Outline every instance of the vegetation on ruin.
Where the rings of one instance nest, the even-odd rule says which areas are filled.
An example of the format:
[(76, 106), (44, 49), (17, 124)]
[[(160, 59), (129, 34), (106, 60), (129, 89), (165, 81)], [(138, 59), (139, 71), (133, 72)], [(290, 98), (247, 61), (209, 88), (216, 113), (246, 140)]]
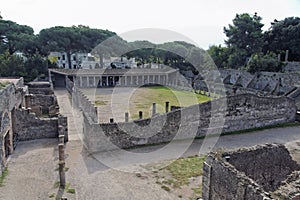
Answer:
[(99, 100), (97, 100), (94, 102), (96, 106), (100, 106), (107, 105), (107, 102), (105, 101)]
[(5, 167), (0, 177), (0, 186), (1, 188), (4, 184), (4, 181), (6, 177), (8, 174), (8, 167)]
[(9, 85), (9, 82), (7, 81), (3, 82), (0, 82), (0, 90), (4, 88), (8, 85)]

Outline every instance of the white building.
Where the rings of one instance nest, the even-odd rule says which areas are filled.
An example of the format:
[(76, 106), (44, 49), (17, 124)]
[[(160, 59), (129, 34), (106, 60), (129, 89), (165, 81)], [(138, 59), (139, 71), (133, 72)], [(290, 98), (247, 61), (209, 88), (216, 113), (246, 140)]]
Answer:
[(78, 69), (82, 68), (82, 64), (86, 62), (95, 62), (95, 57), (93, 56), (89, 53), (75, 53), (71, 54), (70, 63), (69, 62), (68, 56), (66, 52), (51, 52), (48, 57), (48, 58), (52, 63), (56, 63), (59, 68), (72, 69)]
[(94, 56), (89, 53), (73, 53), (71, 56), (70, 63), (66, 52), (51, 52), (48, 57), (48, 58), (52, 63), (56, 63), (59, 68), (70, 69), (90, 69), (105, 68), (103, 69), (116, 68), (120, 69), (129, 68), (135, 68), (137, 67), (137, 63), (135, 62), (135, 58), (132, 58), (128, 59), (125, 57), (115, 57), (103, 58), (103, 68), (102, 66), (99, 57)]

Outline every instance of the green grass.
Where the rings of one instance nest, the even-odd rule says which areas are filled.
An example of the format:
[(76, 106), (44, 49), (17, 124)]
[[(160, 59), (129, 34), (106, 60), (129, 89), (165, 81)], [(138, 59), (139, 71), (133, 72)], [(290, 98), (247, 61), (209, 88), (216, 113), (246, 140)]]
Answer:
[(193, 92), (189, 91), (185, 91), (174, 89), (170, 89), (166, 87), (162, 86), (152, 86), (150, 87), (142, 87), (137, 89), (131, 97), (130, 102), (134, 102), (129, 106), (129, 112), (133, 120), (138, 119), (138, 112), (141, 111), (143, 112), (143, 118), (149, 118), (152, 114), (152, 104), (156, 102), (156, 113), (165, 113), (165, 104), (168, 100), (170, 106), (177, 106), (186, 107), (197, 104), (205, 102), (211, 100), (211, 98), (203, 95), (197, 94)]
[(96, 106), (100, 106), (105, 105), (108, 103), (106, 102), (107, 101), (97, 100), (94, 102)]
[(5, 167), (0, 177), (0, 186), (1, 188), (4, 184), (5, 177), (8, 175), (8, 169), (9, 168)]
[(6, 81), (4, 82), (0, 82), (0, 90), (4, 88), (8, 85), (9, 85), (10, 82)]
[[(70, 187), (70, 183), (66, 183), (65, 188), (64, 186), (64, 190), (68, 193), (73, 194), (75, 194), (75, 189)], [(59, 188), (60, 187), (60, 183), (58, 180), (56, 183), (55, 181), (54, 188)]]
[(53, 193), (49, 195), (49, 198), (55, 198), (55, 193)]
[(203, 166), (203, 164), (206, 158), (204, 155), (204, 157), (192, 156), (194, 157), (180, 158), (169, 165), (165, 168), (165, 169), (169, 171), (172, 176), (173, 180), (168, 180), (169, 183), (173, 185), (174, 188), (189, 184), (189, 178), (201, 176), (203, 172), (202, 170)]

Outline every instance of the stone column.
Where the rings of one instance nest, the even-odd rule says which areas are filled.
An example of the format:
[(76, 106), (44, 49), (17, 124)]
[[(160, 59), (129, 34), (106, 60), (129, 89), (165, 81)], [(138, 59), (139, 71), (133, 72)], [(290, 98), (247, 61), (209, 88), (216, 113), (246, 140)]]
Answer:
[(128, 122), (129, 120), (129, 113), (127, 112), (125, 112), (125, 122)]
[(96, 120), (95, 118), (97, 124), (98, 122), (98, 107), (95, 106), (94, 108), (95, 112), (95, 114)]
[(153, 103), (152, 106), (152, 115), (153, 117), (156, 113), (156, 103)]
[(79, 79), (80, 83), (80, 87), (82, 87), (83, 83), (82, 76), (80, 76), (80, 81)]
[(165, 109), (166, 107), (166, 113), (170, 112), (169, 111), (169, 102), (165, 102), (165, 107), (166, 105)]
[(100, 76), (99, 79), (100, 84), (99, 84), (101, 88), (102, 86), (102, 76)]
[(58, 145), (59, 153), (59, 169), (60, 185), (61, 187), (65, 187), (66, 183), (65, 170), (65, 165), (64, 150), (64, 145), (65, 144), (61, 143)]
[(160, 78), (161, 78), (159, 74), (158, 77), (158, 84), (161, 84), (160, 80), (161, 82)]
[(113, 76), (113, 86), (116, 86), (117, 82), (116, 84), (116, 76)]
[(98, 86), (96, 84), (96, 77), (94, 75), (94, 87)]
[(125, 81), (124, 79), (125, 82), (125, 86), (127, 87), (128, 86), (127, 83), (127, 77), (129, 76), (124, 76)]
[(89, 76), (87, 76), (87, 87), (91, 86), (89, 84)]
[(106, 77), (106, 85), (108, 88), (108, 81), (109, 77), (107, 75)]
[(286, 50), (285, 57), (285, 62), (288, 62), (289, 52), (289, 50)]
[(166, 85), (169, 85), (168, 81), (170, 80), (168, 80), (169, 78), (167, 73), (166, 78)]

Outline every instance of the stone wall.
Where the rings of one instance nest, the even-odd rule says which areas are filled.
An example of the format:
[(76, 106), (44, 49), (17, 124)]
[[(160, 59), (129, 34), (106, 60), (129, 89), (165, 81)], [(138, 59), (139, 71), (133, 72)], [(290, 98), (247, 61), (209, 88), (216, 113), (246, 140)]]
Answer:
[(300, 72), (300, 62), (287, 62), (285, 66), (283, 68), (285, 73), (286, 72), (288, 73), (293, 72)]
[[(170, 141), (174, 138), (179, 139), (191, 138), (205, 136), (209, 130), (210, 134), (222, 129), (223, 133), (278, 124), (295, 121), (296, 109), (294, 100), (286, 97), (260, 97), (250, 94), (242, 94), (244, 95), (231, 96), (226, 99), (222, 98), (209, 102), (184, 108), (180, 110), (175, 110), (166, 114), (154, 116), (153, 118), (134, 121), (133, 122), (123, 123), (98, 124), (89, 116), (89, 112), (83, 112), (83, 124), (84, 142), (89, 151), (103, 151), (113, 149), (117, 147), (126, 148), (142, 145), (156, 144)], [(209, 124), (220, 120), (224, 114), (225, 123), (223, 127), (216, 126)], [(211, 111), (212, 104), (216, 110)], [(228, 106), (224, 105), (225, 100)], [(114, 145), (110, 144), (111, 141)]]
[(72, 92), (72, 102), (73, 106), (75, 106), (80, 109), (84, 112), (85, 112), (87, 116), (91, 119), (93, 123), (97, 123), (98, 121), (98, 115), (97, 108), (88, 98), (81, 90), (75, 87), (74, 87)]
[(28, 82), (29, 92), (31, 94), (36, 94), (49, 95), (53, 95), (54, 93), (52, 85), (48, 82), (30, 82), (29, 84)]
[(57, 118), (39, 118), (33, 113), (29, 113), (29, 110), (25, 110), (17, 109), (15, 113), (16, 122), (15, 127), (15, 133), (17, 133), (20, 141), (36, 139), (45, 138), (57, 138), (58, 136), (58, 125)]
[(242, 149), (235, 152), (215, 153), (211, 153), (206, 160), (203, 167), (202, 197), (204, 200), (227, 199), (237, 199), (242, 200), (251, 199), (256, 200), (271, 199), (271, 192), (279, 188), (281, 184), (292, 172), (300, 169), (300, 165), (295, 162), (289, 154), (288, 150), (282, 145), (265, 145), (263, 146), (258, 146), (247, 149)]
[(18, 134), (18, 139), (21, 141), (37, 139), (46, 138), (58, 138), (58, 126), (60, 125), (64, 125), (62, 126), (67, 127), (66, 121), (66, 117), (61, 116), (52, 118), (40, 118), (35, 115), (35, 113), (30, 113), (29, 110), (25, 110), (17, 109), (15, 113), (15, 118), (16, 123), (14, 127), (14, 132)]
[(23, 99), (23, 97), (25, 93), (26, 88), (23, 89), (24, 85), (23, 84), (23, 80), (22, 78), (18, 80), (13, 80), (14, 83), (10, 83), (4, 88), (0, 90), (0, 175), (6, 164), (6, 155), (8, 150), (10, 155), (13, 151), (14, 140), (13, 125), (13, 120), (12, 113), (14, 112), (15, 108), (20, 107), (24, 104)]
[[(295, 73), (287, 73), (265, 72), (260, 72), (253, 74), (240, 70), (236, 70), (226, 69), (227, 70), (211, 71), (204, 74), (204, 79), (205, 77), (206, 82), (219, 83), (223, 83), (227, 85), (231, 85), (238, 86), (244, 88), (248, 88), (265, 92), (268, 94), (279, 95), (284, 95), (292, 90), (296, 87), (300, 87), (300, 78), (299, 74)], [(202, 80), (197, 80), (195, 87), (203, 90), (207, 91), (206, 83)]]
[(54, 95), (35, 94), (31, 96), (31, 105), (32, 111), (36, 113), (39, 117), (40, 116), (44, 114), (48, 114), (47, 115), (51, 114), (51, 116), (56, 114), (58, 111), (58, 104), (57, 99), (55, 95)]

